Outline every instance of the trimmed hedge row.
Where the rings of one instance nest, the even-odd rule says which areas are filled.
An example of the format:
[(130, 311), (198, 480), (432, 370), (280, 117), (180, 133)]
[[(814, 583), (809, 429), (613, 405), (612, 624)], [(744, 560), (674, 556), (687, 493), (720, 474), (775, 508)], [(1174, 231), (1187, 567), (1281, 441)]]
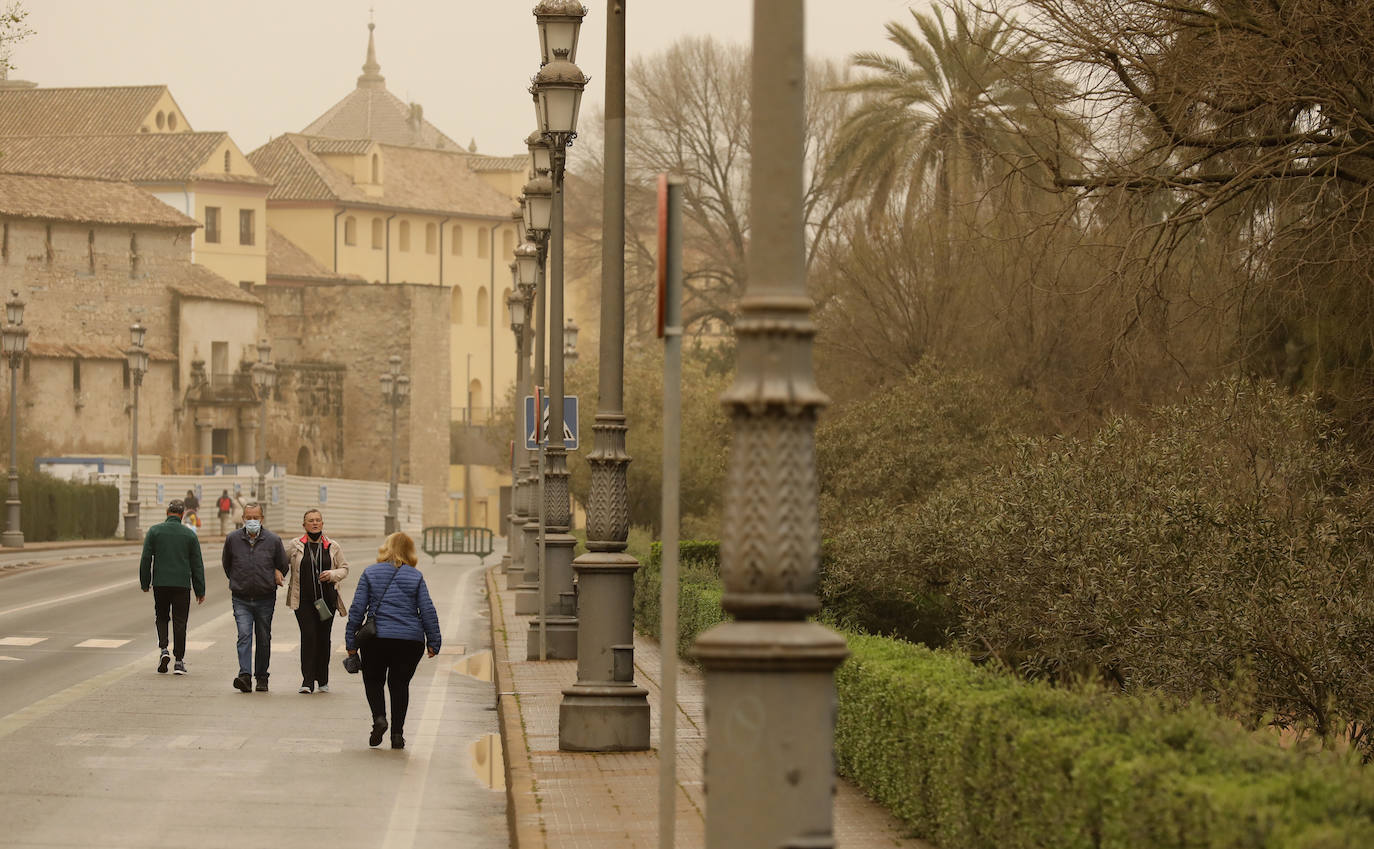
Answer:
[[(1363, 849), (1374, 845), (1374, 776), (1329, 754), (1301, 754), (1255, 738), (1204, 708), (1168, 709), (1147, 700), (1027, 682), (997, 670), (976, 666), (966, 656), (879, 637), (847, 634), (852, 657), (836, 671), (838, 710), (835, 746), (839, 770), (921, 836), (949, 849)], [(684, 551), (680, 593), (678, 651), (684, 654), (700, 632), (729, 617), (719, 607), (718, 565), (706, 543), (691, 543), (691, 558)], [(657, 635), (661, 550), (658, 543), (636, 576), (636, 627)]]
[(118, 489), (109, 484), (82, 484), (58, 479), (49, 475), (33, 473), (20, 476), (21, 527), (25, 540), (31, 542), (73, 539), (103, 539), (115, 536), (119, 528), (121, 514)]

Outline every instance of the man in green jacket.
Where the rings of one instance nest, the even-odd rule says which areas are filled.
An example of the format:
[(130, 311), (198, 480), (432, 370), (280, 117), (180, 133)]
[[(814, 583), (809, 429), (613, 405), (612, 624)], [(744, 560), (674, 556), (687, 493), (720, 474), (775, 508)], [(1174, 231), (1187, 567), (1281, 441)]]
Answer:
[(184, 659), (191, 592), (193, 588), (199, 605), (204, 603), (205, 597), (205, 576), (200, 544), (196, 532), (182, 524), (185, 507), (183, 500), (174, 499), (168, 504), (166, 520), (151, 527), (146, 533), (140, 563), (140, 584), (143, 592), (154, 591), (155, 619), (161, 653), (157, 673), (166, 673), (171, 659), (168, 650), (168, 620), (173, 626), (175, 661), (174, 674), (186, 675)]

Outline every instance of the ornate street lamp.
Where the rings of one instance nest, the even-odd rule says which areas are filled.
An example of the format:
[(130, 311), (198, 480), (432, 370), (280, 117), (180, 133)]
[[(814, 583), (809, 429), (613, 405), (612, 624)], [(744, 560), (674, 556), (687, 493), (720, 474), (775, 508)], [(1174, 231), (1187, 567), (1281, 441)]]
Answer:
[(6, 528), (0, 535), (0, 546), (18, 548), (24, 547), (24, 539), (21, 527), (21, 509), (17, 465), (17, 421), (18, 413), (17, 400), (18, 372), (27, 351), (28, 330), (22, 326), (25, 303), (19, 297), (18, 290), (12, 290), (12, 297), (6, 304), (6, 324), (0, 334), (3, 346), (3, 353), (8, 361), (11, 373), (10, 406), (10, 444), (8, 496), (6, 502)]
[[(507, 589), (517, 589), (517, 602), (521, 597), (518, 590), (528, 583), (527, 574), (537, 579), (537, 551), (533, 544), (537, 528), (533, 498), (535, 487), (531, 477), (531, 453), (526, 447), (523, 411), (523, 398), (531, 393), (528, 366), (534, 293), (538, 271), (538, 249), (529, 235), (514, 250), (515, 291), (509, 301), (512, 331), (516, 334), (517, 361), (516, 366), (515, 455), (517, 463), (513, 503), (518, 525), (512, 532), (511, 541), (513, 548), (512, 567), (507, 576)], [(524, 587), (526, 604), (537, 608), (537, 584)]]
[[(548, 385), (549, 408), (544, 485), (545, 570), (540, 585), (539, 615), (530, 624), (528, 659), (569, 659), (577, 657), (577, 625), (572, 560), (576, 539), (570, 535), (572, 520), (566, 452), (563, 434), (565, 384), (563, 344), (551, 335), (547, 341), (549, 366)], [(582, 94), (588, 79), (570, 59), (584, 10), (577, 4), (559, 3), (573, 29), (564, 33), (572, 39), (549, 47), (553, 57), (536, 74), (530, 91), (535, 95), (538, 126), (550, 148), (552, 191), (549, 231), (548, 327), (562, 329), (564, 321), (563, 185), (568, 147), (575, 137)], [(549, 30), (543, 29), (543, 38), (551, 38)]]
[(568, 317), (563, 328), (563, 355), (565, 362), (574, 362), (578, 357), (577, 346), (577, 340), (580, 329), (572, 317)]
[(550, 148), (541, 130), (537, 129), (526, 138), (526, 145), (531, 157), (533, 176), (547, 175), (551, 169), (550, 154)]
[(139, 403), (141, 382), (149, 367), (149, 355), (144, 345), (146, 330), (140, 323), (135, 322), (130, 328), (131, 347), (125, 351), (133, 389), (132, 418), (131, 470), (128, 506), (125, 516), (125, 540), (141, 540), (138, 464)]
[(575, 61), (581, 21), (589, 10), (576, 0), (541, 0), (533, 10), (538, 26), (541, 54), (541, 67), (553, 61), (560, 51), (571, 61)]
[(252, 375), (259, 396), (260, 436), (259, 459), (256, 466), (258, 472), (256, 498), (265, 509), (267, 495), (265, 478), (269, 461), (267, 423), (267, 406), (270, 400), (275, 386), (277, 371), (271, 360), (271, 346), (265, 338), (257, 344), (258, 362), (254, 365)]
[[(733, 427), (720, 552), (723, 608), (734, 618), (699, 635), (693, 650), (704, 671), (707, 725), (704, 782), (706, 790), (706, 848), (834, 846), (832, 812), (836, 781), (833, 740), (836, 705), (834, 671), (848, 654), (845, 639), (808, 618), (820, 609), (816, 595), (821, 544), (814, 446), (816, 419), (827, 400), (814, 382), (812, 363), (813, 325), (805, 278), (803, 192), (805, 160), (803, 5), (792, 0), (754, 0), (751, 137), (769, 140), (769, 155), (754, 157), (750, 175), (751, 232), (746, 290), (738, 303), (736, 380), (721, 398)], [(747, 727), (748, 746), (739, 744)]]
[(389, 535), (399, 531), (399, 511), (398, 478), (399, 471), (397, 417), (400, 408), (408, 398), (410, 386), (410, 378), (401, 372), (402, 357), (393, 353), (389, 358), (389, 370), (381, 375), (382, 394), (384, 402), (391, 410), (391, 453), (387, 510), (385, 521), (385, 533)]

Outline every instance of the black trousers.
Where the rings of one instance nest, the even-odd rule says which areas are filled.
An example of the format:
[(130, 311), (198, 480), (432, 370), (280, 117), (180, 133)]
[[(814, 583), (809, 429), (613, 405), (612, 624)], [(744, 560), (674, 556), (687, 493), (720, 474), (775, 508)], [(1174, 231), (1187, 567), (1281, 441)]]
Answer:
[(301, 635), (300, 646), (301, 672), (303, 684), (316, 683), (320, 685), (327, 685), (329, 681), (330, 638), (334, 617), (321, 621), (313, 603), (307, 605), (302, 603), (295, 613)]
[(373, 717), (385, 717), (387, 713), (383, 690), (384, 684), (391, 697), (391, 714), (390, 731), (394, 736), (402, 733), (408, 707), (410, 681), (424, 653), (423, 641), (385, 638), (376, 638), (367, 648), (361, 649), (361, 671), (366, 695)]
[(160, 649), (168, 648), (168, 621), (172, 622), (173, 654), (178, 661), (184, 658), (191, 593), (190, 588), (166, 586), (152, 586), (155, 610), (155, 621)]

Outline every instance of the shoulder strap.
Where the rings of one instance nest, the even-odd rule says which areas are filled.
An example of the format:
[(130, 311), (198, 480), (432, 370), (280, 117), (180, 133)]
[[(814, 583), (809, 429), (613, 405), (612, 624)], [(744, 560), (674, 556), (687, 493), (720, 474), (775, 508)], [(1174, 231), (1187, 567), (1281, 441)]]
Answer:
[[(382, 595), (377, 598), (376, 603), (378, 606), (385, 597), (391, 586), (394, 582), (396, 575), (399, 571), (400, 567), (394, 567), (393, 575)], [(370, 605), (368, 609), (371, 609)]]

